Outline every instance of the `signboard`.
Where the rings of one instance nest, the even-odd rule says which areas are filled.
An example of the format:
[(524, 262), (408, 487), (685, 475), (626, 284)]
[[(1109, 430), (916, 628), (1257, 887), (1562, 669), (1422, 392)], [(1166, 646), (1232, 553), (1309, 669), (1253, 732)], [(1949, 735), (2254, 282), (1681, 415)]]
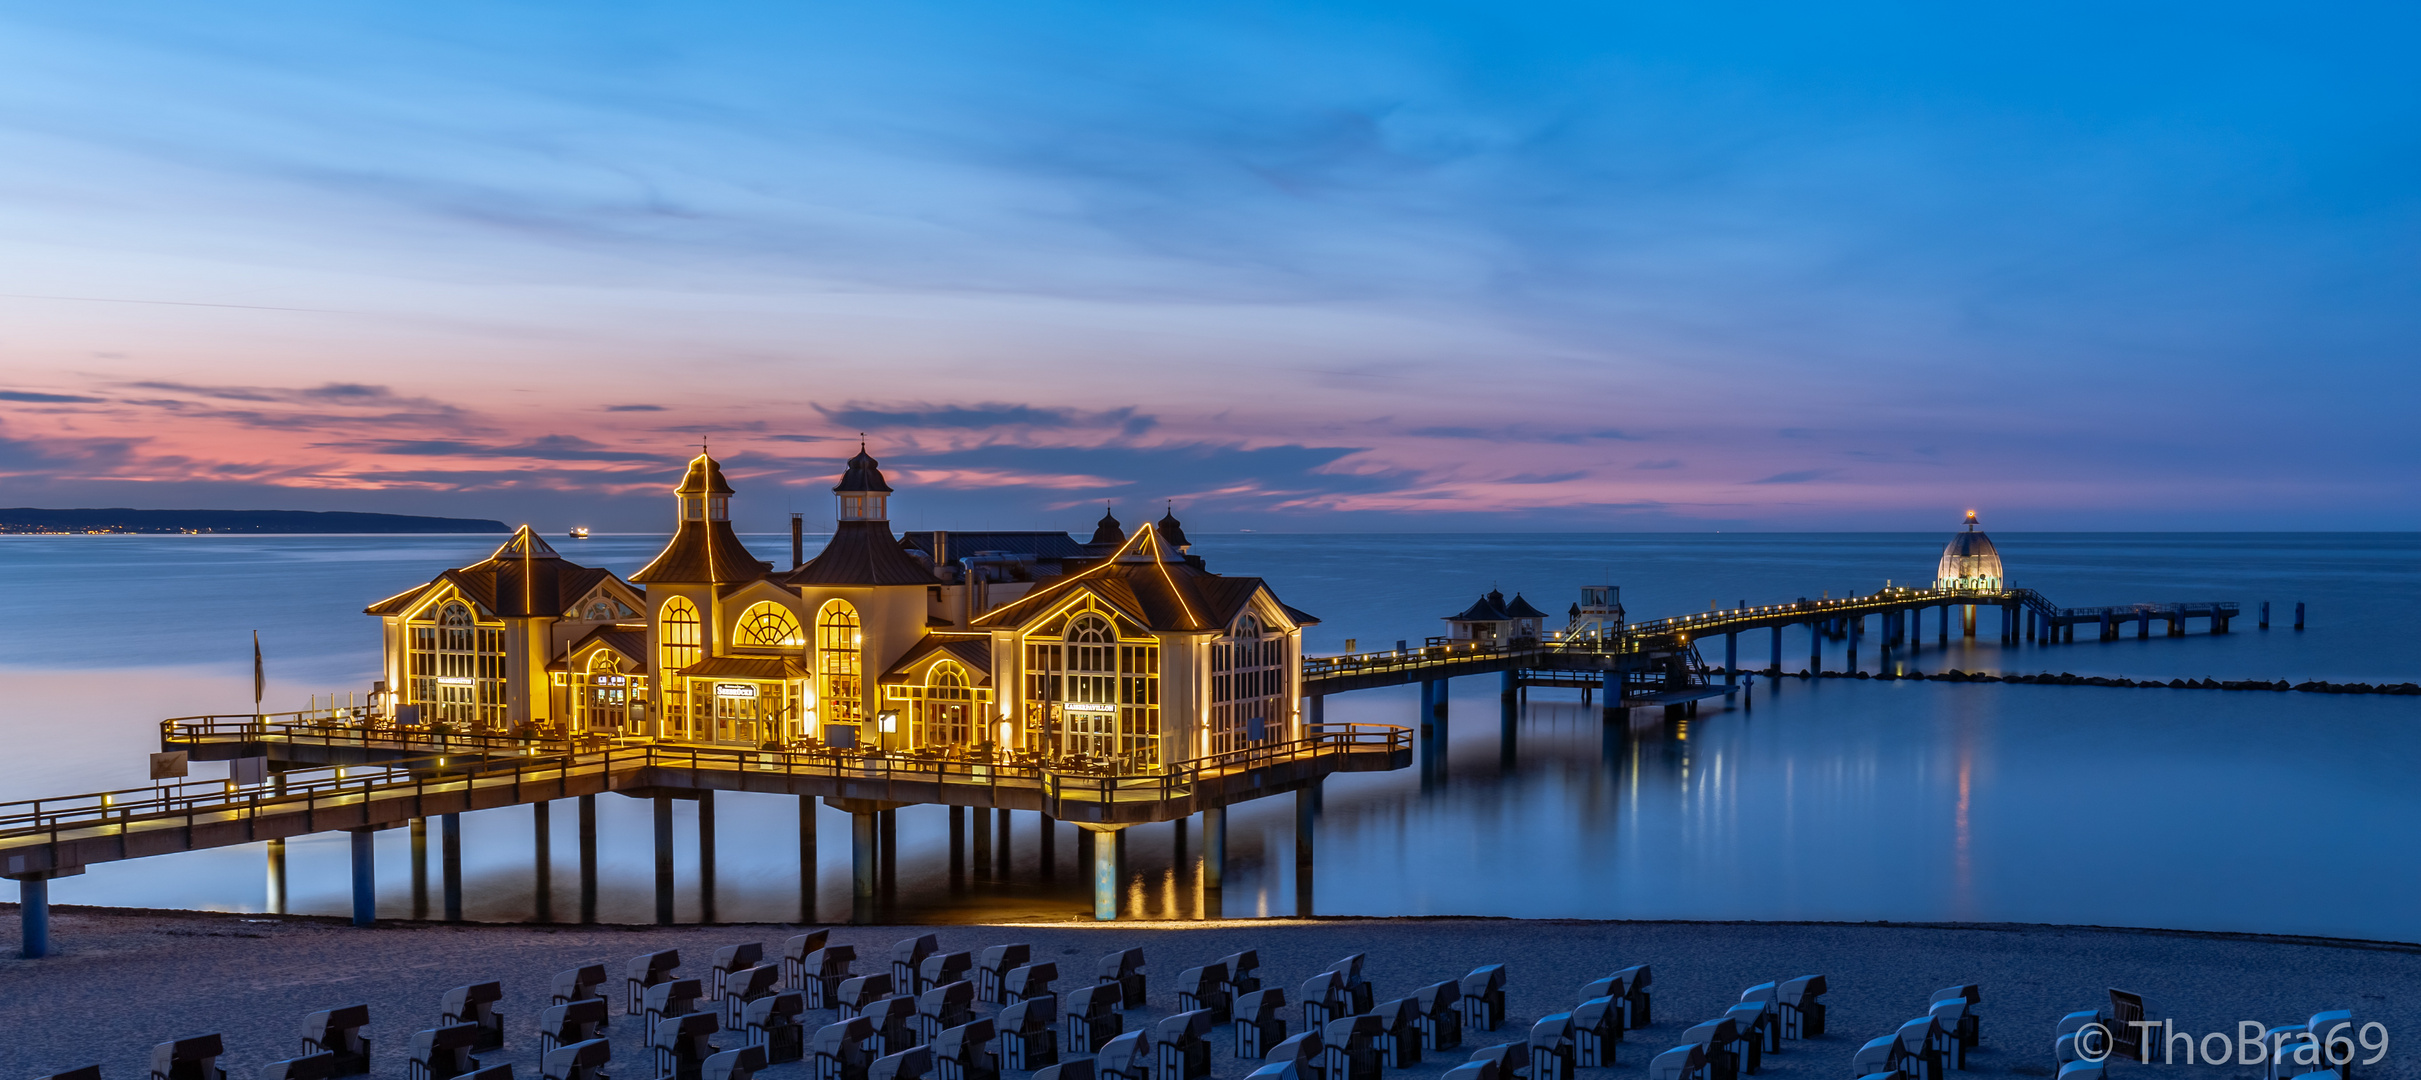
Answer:
[(187, 751), (173, 751), (150, 754), (150, 778), (155, 780), (186, 778), (189, 771), (189, 761)]
[(465, 686), (474, 685), (474, 680), (466, 677), (439, 677), (434, 682), (443, 685), (458, 685)]
[(714, 695), (721, 698), (754, 699), (758, 697), (758, 689), (754, 684), (731, 683), (716, 683), (714, 689)]
[(1104, 703), (1067, 703), (1062, 707), (1069, 712), (1092, 713), (1113, 713), (1117, 710), (1115, 705)]

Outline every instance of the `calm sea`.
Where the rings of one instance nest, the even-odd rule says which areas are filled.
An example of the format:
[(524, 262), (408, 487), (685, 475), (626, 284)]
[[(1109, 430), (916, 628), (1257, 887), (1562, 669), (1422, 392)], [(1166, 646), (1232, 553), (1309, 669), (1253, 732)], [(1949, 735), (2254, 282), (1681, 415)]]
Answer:
[[(1318, 826), (1311, 881), (1297, 880), (1291, 798), (1236, 807), (1221, 914), (1322, 914), (1633, 918), (1970, 920), (2100, 924), (2421, 939), (2421, 698), (1760, 679), (1748, 705), (1711, 703), (1684, 725), (1651, 714), (1610, 733), (1575, 694), (1535, 690), (1509, 753), (1501, 740), (1496, 682), (1491, 676), (1455, 684), (1445, 775), (1392, 774), (1331, 780)], [(0, 733), (0, 799), (140, 785), (162, 716), (250, 710), (250, 634), (261, 633), (272, 710), (366, 689), (375, 676), (378, 625), (361, 607), (492, 550), (488, 537), (0, 537)], [(1998, 534), (2012, 579), (2067, 605), (2234, 598), (2247, 606), (2232, 635), (2012, 647), (1958, 641), (1892, 657), (1910, 668), (2242, 679), (2420, 681), (2421, 535)], [(1929, 580), (1944, 535), (1201, 535), (1214, 571), (1266, 576), (1289, 603), (1319, 615), (1315, 651), (1422, 638), (1492, 585), (1560, 612), (1585, 584), (1617, 583), (1633, 619)], [(1056, 876), (1040, 874), (1036, 817), (1016, 815), (1007, 864), (953, 887), (940, 809), (902, 810), (897, 919), (1076, 918), (1088, 910), (1071, 830), (1059, 839)], [(57, 902), (254, 910), (264, 904), (263, 855), (256, 846), (101, 866), (53, 885)], [(795, 804), (728, 794), (719, 801), (719, 916), (732, 921), (796, 917)], [(465, 817), (468, 915), (487, 920), (527, 919), (533, 907), (531, 814), (516, 808)], [(1200, 837), (1158, 824), (1131, 834), (1128, 908), (1142, 918), (1193, 918), (1206, 913), (1196, 868)], [(604, 918), (642, 922), (653, 911), (647, 804), (602, 799)], [(346, 912), (346, 846), (332, 835), (291, 845), (292, 909)], [(847, 818), (824, 811), (819, 903), (826, 919), (847, 914)], [(1410, 723), (1417, 694), (1407, 687), (1333, 697), (1331, 721)], [(657, 549), (660, 537), (556, 541), (570, 557), (628, 573)], [(408, 850), (402, 831), (380, 835), (382, 914), (410, 913)], [(695, 911), (693, 832), (682, 819), (683, 917)], [(1782, 643), (1787, 668), (1804, 667), (1809, 643), (1796, 629)], [(1762, 631), (1743, 637), (1742, 663), (1762, 664), (1769, 647)], [(781, 553), (788, 537), (751, 537), (760, 554)], [(2250, 617), (2262, 599), (2277, 613), (2266, 633)], [(2290, 630), (2295, 602), (2308, 603), (2308, 629)], [(568, 862), (554, 871), (559, 899), (573, 880)]]

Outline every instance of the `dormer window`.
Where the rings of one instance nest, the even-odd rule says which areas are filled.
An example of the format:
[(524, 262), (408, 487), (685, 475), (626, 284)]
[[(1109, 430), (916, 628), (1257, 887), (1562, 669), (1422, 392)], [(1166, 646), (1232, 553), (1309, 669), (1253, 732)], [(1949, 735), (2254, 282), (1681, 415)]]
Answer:
[(887, 495), (881, 493), (861, 492), (840, 493), (838, 516), (840, 520), (853, 520), (876, 521), (887, 520)]

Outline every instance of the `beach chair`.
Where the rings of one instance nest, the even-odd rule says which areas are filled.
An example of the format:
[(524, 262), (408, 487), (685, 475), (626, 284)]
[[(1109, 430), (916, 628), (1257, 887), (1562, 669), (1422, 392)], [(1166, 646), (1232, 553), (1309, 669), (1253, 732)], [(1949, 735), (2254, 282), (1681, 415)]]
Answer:
[[(467, 1075), (480, 1067), (471, 1049), (480, 1034), (476, 1024), (458, 1024), (419, 1031), (412, 1037), (407, 1065), (408, 1080), (446, 1080)], [(155, 1080), (183, 1080), (175, 1077), (161, 1078), (155, 1075)]]
[(719, 1000), (726, 978), (735, 972), (755, 967), (762, 963), (764, 949), (762, 943), (742, 943), (717, 948), (710, 962), (710, 972), (704, 980), (709, 1000)]
[(103, 1080), (100, 1064), (95, 1063), (60, 1071), (36, 1079), (38, 1080)]
[(1272, 1047), (1286, 1038), (1286, 1023), (1283, 1015), (1286, 1002), (1285, 991), (1281, 988), (1268, 988), (1245, 993), (1236, 999), (1233, 1011), (1234, 1019), (1235, 1057), (1247, 1060), (1266, 1058)]
[(1003, 1004), (1053, 996), (1052, 985), (1059, 976), (1054, 962), (1026, 963), (1011, 969), (1005, 974), (1002, 990)]
[(875, 1059), (868, 1067), (867, 1080), (923, 1080), (931, 1073), (933, 1060), (930, 1047), (914, 1046)]
[(1616, 1002), (1616, 1020), (1626, 1030), (1637, 1027), (1631, 1016), (1632, 1005), (1630, 1000), (1628, 983), (1624, 976), (1616, 974), (1594, 980), (1584, 985), (1579, 992), (1579, 998), (1584, 1001), (1606, 998)]
[(2056, 1080), (2106, 1080), (2105, 1062), (2098, 1060), (2089, 1062), (2080, 1060), (2065, 1065), (2058, 1072)]
[(1380, 1018), (1369, 1015), (1351, 1015), (1330, 1020), (1320, 1031), (1322, 1049), (1319, 1061), (1324, 1080), (1377, 1080), (1382, 1069), (1378, 1041), (1383, 1029)]
[(1123, 1021), (1113, 1005), (1121, 998), (1120, 987), (1106, 983), (1088, 987), (1080, 987), (1064, 995), (1063, 1005), (1067, 1048), (1072, 1053), (1096, 1054), (1110, 1040), (1123, 1032)]
[(1261, 981), (1258, 976), (1259, 960), (1256, 950), (1244, 950), (1221, 958), (1218, 962), (1228, 973), (1227, 993), (1233, 998), (1262, 989)]
[[(2353, 1013), (2348, 1010), (2329, 1010), (2313, 1015), (2304, 1026), (2309, 1038), (2319, 1046), (2319, 1072), (2333, 1073), (2338, 1080), (2351, 1080), (2355, 1041), (2358, 1035)], [(2344, 1045), (2348, 1052), (2343, 1060), (2338, 1060), (2333, 1049), (2336, 1045)]]
[(2142, 1041), (2144, 1029), (2134, 1024), (2147, 1016), (2141, 995), (2114, 989), (2107, 990), (2110, 1003), (2108, 1027), (2112, 1035), (2113, 1055), (2139, 1060), (2145, 1056)]
[(1177, 979), (1178, 1007), (1180, 1011), (1206, 1010), (1212, 1013), (1215, 1023), (1226, 1023), (1232, 1016), (1232, 1001), (1228, 988), (1228, 974), (1223, 964), (1213, 963), (1182, 970)]
[(801, 1060), (804, 1055), (804, 1014), (807, 1008), (803, 991), (790, 990), (771, 994), (749, 1001), (743, 1009), (740, 1024), (746, 1044), (764, 1049), (768, 1063), (778, 1063)]
[(1629, 1007), (1626, 1017), (1626, 1028), (1644, 1028), (1652, 1025), (1652, 967), (1642, 964), (1623, 968), (1614, 973), (1614, 977), (1620, 979), (1626, 988), (1626, 997)]
[(1705, 1021), (1685, 1029), (1683, 1039), (1701, 1045), (1709, 1080), (1735, 1080), (1741, 1073), (1744, 1058), (1738, 1048), (1740, 1037), (1737, 1025), (1729, 1016)]
[(1762, 1072), (1762, 1059), (1768, 1045), (1770, 1015), (1761, 1002), (1746, 1002), (1733, 1005), (1721, 1018), (1732, 1025), (1733, 1040), (1723, 1047), (1730, 1055), (1739, 1074), (1753, 1076)]
[(1707, 1080), (1708, 1065), (1703, 1047), (1697, 1043), (1686, 1043), (1655, 1055), (1649, 1063), (1647, 1080)]
[[(1757, 1043), (1761, 1053), (1779, 1052), (1781, 1036), (1781, 1018), (1776, 1005), (1779, 995), (1769, 990), (1763, 995), (1753, 998), (1745, 994), (1740, 1002), (1726, 1010), (1726, 1015), (1732, 1017), (1746, 1035), (1752, 1037)], [(1770, 989), (1774, 984), (1766, 984)]]
[(832, 945), (811, 951), (804, 962), (801, 989), (807, 994), (808, 1008), (816, 1010), (837, 1009), (837, 991), (839, 986), (850, 978), (855, 956), (853, 946)]
[(1306, 1030), (1318, 1030), (1331, 1020), (1351, 1013), (1348, 996), (1344, 988), (1343, 977), (1332, 969), (1316, 974), (1302, 985), (1300, 1001)]
[(1616, 998), (1598, 997), (1583, 1002), (1571, 1011), (1571, 1030), (1574, 1047), (1575, 1066), (1579, 1068), (1603, 1068), (1615, 1065), (1617, 1048), (1622, 1038), (1623, 1030), (1620, 1020), (1621, 1004)]
[(505, 1045), (503, 1021), (495, 1006), (502, 996), (500, 983), (491, 981), (464, 985), (447, 991), (442, 999), (439, 1025), (472, 1024), (480, 1028), (480, 1036), (473, 1048), (474, 1052), (502, 1049)]
[(1409, 996), (1377, 1003), (1369, 1012), (1380, 1018), (1382, 1029), (1377, 1043), (1386, 1068), (1408, 1068), (1418, 1065), (1422, 1059), (1421, 1008), (1419, 998)]
[(992, 1019), (974, 1019), (942, 1031), (931, 1042), (936, 1076), (935, 1080), (999, 1080), (999, 1056), (989, 1048), (995, 1037), (996, 1025)]
[(974, 988), (971, 982), (959, 980), (933, 986), (917, 996), (912, 1020), (919, 1042), (929, 1044), (944, 1030), (966, 1023), (973, 1016)]
[(890, 972), (893, 985), (913, 992), (918, 971), (926, 958), (940, 951), (936, 935), (922, 934), (896, 942), (892, 947)]
[(1247, 1080), (1319, 1080), (1316, 1070), (1307, 1070), (1297, 1063), (1289, 1061), (1261, 1065), (1248, 1074)]
[(1367, 1013), (1373, 1005), (1373, 990), (1370, 982), (1363, 973), (1365, 954), (1356, 953), (1343, 958), (1331, 964), (1327, 970), (1339, 974), (1351, 1013)]
[(260, 1074), (261, 1080), (329, 1080), (334, 1074), (334, 1054), (320, 1053), (302, 1055), (295, 1058), (271, 1062), (263, 1066)]
[(721, 998), (723, 1027), (727, 1030), (740, 1030), (746, 1004), (776, 993), (781, 972), (776, 965), (759, 964), (755, 966), (725, 973)]
[(562, 1045), (543, 1053), (541, 1059), (541, 1080), (605, 1080), (604, 1069), (611, 1061), (611, 1043), (604, 1039), (592, 1039)]
[(789, 937), (785, 940), (780, 965), (786, 990), (804, 990), (808, 969), (808, 960), (811, 955), (825, 948), (829, 930), (818, 930)]
[(1443, 981), (1418, 989), (1414, 995), (1420, 1002), (1420, 1028), (1424, 1049), (1434, 1051), (1459, 1048), (1462, 1041), (1462, 1015), (1459, 986), (1455, 981)]
[(1023, 942), (986, 947), (976, 963), (974, 980), (977, 1000), (989, 1004), (1007, 1004), (1012, 999), (1005, 996), (1005, 979), (1010, 971), (1031, 962), (1031, 946)]
[(1003, 1063), (1009, 1070), (1026, 1071), (1040, 1069), (1059, 1061), (1056, 1024), (1057, 1000), (1055, 995), (1046, 994), (1017, 1000), (1003, 1008), (997, 1018), (997, 1036), (1001, 1042)]
[(1467, 1030), (1495, 1031), (1505, 1018), (1505, 989), (1507, 976), (1505, 966), (1497, 964), (1480, 967), (1462, 977), (1458, 984), (1464, 1025)]
[(873, 1059), (872, 1049), (878, 1044), (870, 1022), (865, 1017), (852, 1017), (819, 1029), (810, 1043), (809, 1059), (814, 1080), (865, 1080), (867, 1064)]
[(837, 1009), (842, 1017), (861, 1015), (875, 1002), (894, 996), (894, 980), (888, 973), (874, 973), (847, 978), (841, 982), (831, 1007)]
[(1197, 1009), (1178, 1013), (1162, 1019), (1152, 1029), (1153, 1067), (1150, 1080), (1200, 1080), (1209, 1076), (1211, 1052), (1209, 1037), (1214, 1020), (1210, 1010)]
[(464, 1075), (463, 1080), (513, 1080), (512, 1067), (509, 1062), (483, 1066)]
[(1915, 1080), (1945, 1080), (1945, 1060), (1939, 1036), (1940, 1029), (1932, 1015), (1905, 1021), (1894, 1035), (1901, 1045), (1900, 1068)]
[(606, 984), (608, 978), (604, 964), (587, 964), (558, 973), (553, 977), (548, 1005), (560, 1005), (592, 999), (603, 1001), (602, 987)]
[(917, 999), (904, 995), (895, 995), (870, 1003), (859, 1015), (871, 1023), (879, 1044), (879, 1056), (891, 1055), (920, 1044), (914, 1020), (917, 1012)]
[(1862, 1077), (1880, 1073), (1904, 1074), (1903, 1063), (1905, 1055), (1897, 1034), (1878, 1037), (1867, 1041), (1853, 1055), (1851, 1076)]
[(1533, 1024), (1526, 1041), (1529, 1080), (1573, 1080), (1576, 1063), (1576, 1050), (1572, 1032), (1572, 1013), (1563, 1012), (1543, 1016)]
[(1498, 1077), (1521, 1080), (1529, 1075), (1527, 1039), (1521, 1043), (1508, 1043), (1494, 1044), (1476, 1049), (1465, 1064), (1482, 1063), (1491, 1066)]
[[(968, 952), (944, 952), (928, 956), (919, 966), (915, 990), (919, 995), (936, 987), (966, 980), (973, 968), (973, 958)], [(973, 984), (969, 982), (971, 1005)]]
[(1443, 1074), (1443, 1080), (1497, 1080), (1498, 1074), (1496, 1061), (1466, 1061), (1456, 1065)]
[(1087, 1057), (1048, 1065), (1037, 1071), (1032, 1080), (1095, 1080), (1094, 1059)]
[(1934, 1004), (1955, 998), (1963, 1001), (1965, 1006), (1956, 1035), (1966, 1049), (1972, 1050), (1980, 1045), (1980, 1013), (1981, 993), (1979, 984), (1963, 984), (1936, 990), (1931, 999)]
[(751, 1080), (757, 1072), (767, 1067), (768, 1062), (762, 1047), (744, 1046), (715, 1053), (704, 1061), (701, 1071), (702, 1080)]
[(334, 1056), (332, 1077), (367, 1074), (371, 1069), (371, 1040), (363, 1032), (370, 1019), (366, 1003), (312, 1012), (305, 1017), (300, 1043), (303, 1054), (327, 1053)]
[(699, 1003), (703, 998), (703, 990), (697, 979), (672, 979), (648, 987), (642, 997), (642, 1035), (650, 1038), (664, 1020), (697, 1012)]
[(1121, 1011), (1144, 1008), (1146, 998), (1146, 969), (1143, 949), (1131, 948), (1105, 955), (1097, 962), (1096, 975), (1098, 984), (1119, 987), (1117, 1006)]
[(719, 1049), (709, 1041), (719, 1030), (719, 1022), (714, 1013), (694, 1012), (664, 1019), (654, 1027), (652, 1044), (655, 1074), (661, 1080), (702, 1080), (703, 1063)]
[(1961, 1034), (1967, 1015), (1968, 1003), (1962, 996), (1933, 1000), (1927, 1013), (1934, 1023), (1936, 1049), (1948, 1068), (1964, 1070), (1967, 1045)]
[(1152, 1043), (1148, 1029), (1139, 1028), (1119, 1034), (1101, 1047), (1095, 1056), (1094, 1069), (1097, 1080), (1150, 1080), (1152, 1069)]
[(541, 1011), (538, 1021), (538, 1052), (542, 1065), (547, 1055), (562, 1046), (596, 1039), (606, 1020), (607, 1004), (602, 998), (589, 998), (550, 1006)]
[(665, 950), (658, 952), (643, 954), (628, 961), (625, 966), (626, 997), (625, 1014), (640, 1013), (646, 990), (651, 987), (671, 979), (681, 964), (678, 950)]
[(1778, 989), (1778, 1009), (1782, 1018), (1782, 1033), (1784, 1037), (1796, 1039), (1816, 1038), (1825, 1035), (1825, 1007), (1820, 999), (1827, 992), (1825, 976), (1820, 975), (1805, 975), (1783, 982)]

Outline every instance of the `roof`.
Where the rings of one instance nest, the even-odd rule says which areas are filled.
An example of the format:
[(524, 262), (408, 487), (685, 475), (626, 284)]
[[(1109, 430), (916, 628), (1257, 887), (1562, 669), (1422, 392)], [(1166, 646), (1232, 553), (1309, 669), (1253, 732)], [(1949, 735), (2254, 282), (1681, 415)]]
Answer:
[(646, 635), (645, 630), (604, 623), (570, 642), (559, 657), (550, 665), (550, 670), (568, 670), (569, 660), (592, 642), (611, 649), (630, 661), (635, 667), (625, 672), (631, 674), (646, 673)]
[(1507, 621), (1513, 617), (1505, 610), (1502, 592), (1492, 591), (1483, 595), (1472, 605), (1459, 614), (1445, 617), (1446, 622), (1494, 622)]
[(806, 670), (794, 659), (789, 657), (759, 657), (719, 656), (710, 657), (682, 668), (676, 673), (685, 677), (754, 679), (770, 681), (803, 678)]
[(1121, 525), (1105, 504), (1105, 515), (1098, 523), (1090, 543), (1094, 545), (1115, 546), (1124, 542), (1128, 538)]
[(472, 566), (444, 571), (430, 582), (379, 601), (364, 610), (371, 615), (399, 614), (411, 607), (431, 586), (449, 582), (491, 614), (500, 617), (562, 616), (602, 582), (615, 578), (609, 570), (582, 566), (561, 557), (525, 524), (488, 558)]
[(724, 478), (716, 461), (703, 452), (690, 461), (686, 474), (674, 493), (678, 495), (713, 494), (733, 495), (734, 490)]
[(837, 493), (854, 492), (877, 492), (888, 493), (893, 490), (886, 482), (879, 468), (879, 462), (868, 454), (862, 442), (859, 454), (849, 459), (843, 477), (833, 490)]
[(893, 537), (886, 521), (842, 520), (820, 554), (779, 579), (787, 585), (863, 586), (932, 585), (940, 582), (924, 564), (908, 554)]
[(670, 542), (650, 563), (630, 576), (631, 581), (645, 584), (666, 583), (702, 583), (719, 585), (765, 577), (772, 569), (771, 564), (755, 558), (738, 538), (727, 519), (683, 519)]
[(1186, 538), (1179, 520), (1174, 517), (1172, 504), (1156, 525), (1166, 543), (1182, 548), (1190, 546), (1190, 541)]
[(973, 685), (987, 685), (991, 682), (992, 644), (988, 634), (974, 635), (962, 634), (927, 634), (885, 672), (879, 682), (904, 682), (908, 672), (936, 654), (944, 654), (960, 663), (975, 675)]
[(1046, 586), (975, 619), (976, 626), (1017, 625), (1080, 591), (1090, 592), (1153, 630), (1197, 631), (1222, 629), (1232, 623), (1257, 593), (1269, 588), (1261, 577), (1223, 577), (1191, 564), (1162, 541), (1153, 525), (1144, 524), (1105, 562)]
[[(1048, 531), (976, 532), (944, 531), (917, 531), (904, 534), (901, 543), (906, 547), (942, 556), (951, 560), (988, 552), (1032, 555), (1038, 559), (1053, 560), (1090, 558), (1094, 556), (1069, 533)], [(948, 551), (935, 553), (936, 544), (945, 545)]]
[(1519, 619), (1524, 618), (1546, 618), (1546, 613), (1529, 604), (1518, 592), (1513, 599), (1505, 605), (1506, 614), (1510, 617)]

